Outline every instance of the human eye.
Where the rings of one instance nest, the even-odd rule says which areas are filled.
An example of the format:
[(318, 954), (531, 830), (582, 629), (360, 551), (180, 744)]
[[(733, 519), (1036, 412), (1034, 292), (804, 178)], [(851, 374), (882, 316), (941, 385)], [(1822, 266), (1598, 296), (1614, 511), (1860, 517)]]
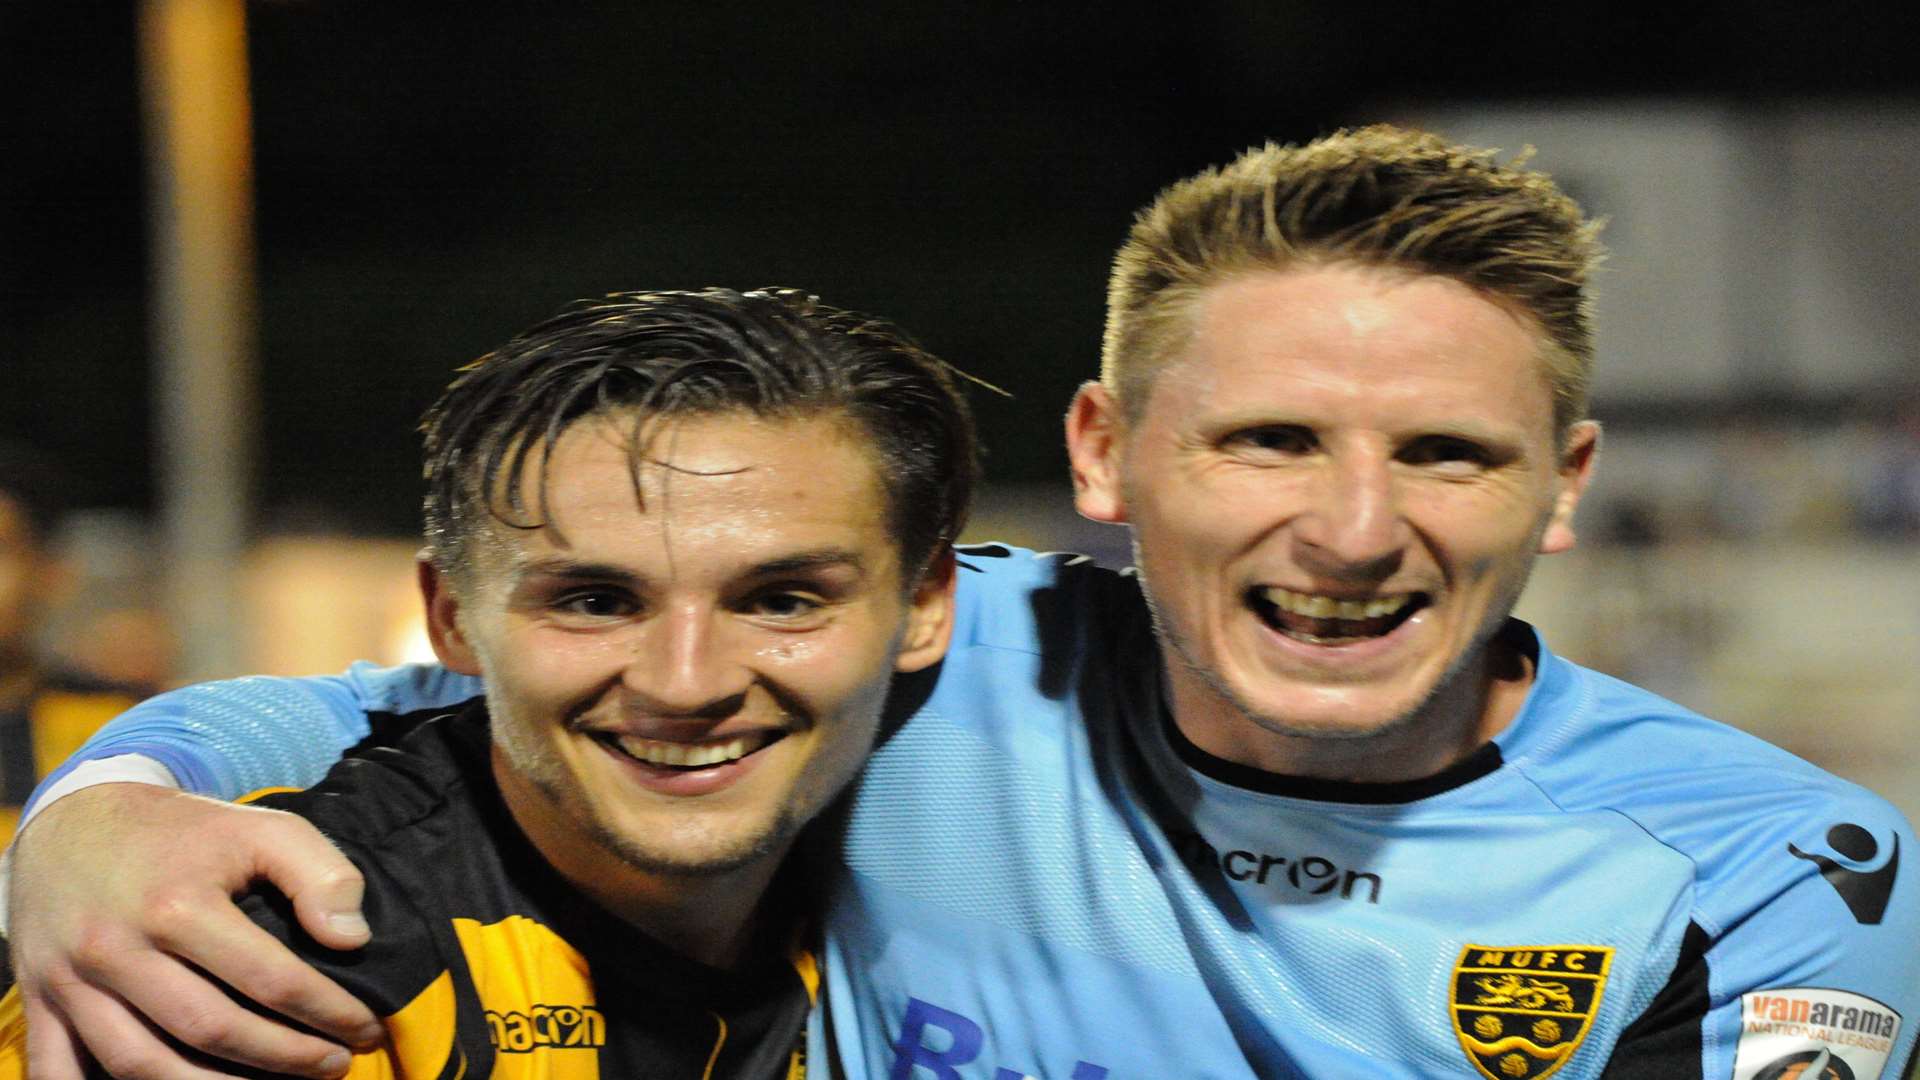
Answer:
[(1296, 456), (1311, 452), (1317, 445), (1317, 439), (1310, 429), (1297, 425), (1263, 425), (1235, 431), (1225, 438), (1225, 447), (1233, 452), (1247, 455), (1266, 456)]
[(549, 603), (549, 609), (562, 618), (578, 622), (598, 622), (627, 617), (636, 612), (640, 605), (624, 590), (601, 587), (571, 589), (556, 594)]
[(1496, 464), (1496, 455), (1490, 448), (1472, 439), (1445, 435), (1430, 435), (1413, 440), (1399, 453), (1399, 460), (1408, 465), (1437, 467), (1443, 470), (1461, 472), (1483, 470)]
[(786, 624), (804, 624), (815, 620), (824, 610), (826, 601), (816, 592), (790, 587), (756, 591), (747, 601), (746, 608), (752, 615), (771, 621)]

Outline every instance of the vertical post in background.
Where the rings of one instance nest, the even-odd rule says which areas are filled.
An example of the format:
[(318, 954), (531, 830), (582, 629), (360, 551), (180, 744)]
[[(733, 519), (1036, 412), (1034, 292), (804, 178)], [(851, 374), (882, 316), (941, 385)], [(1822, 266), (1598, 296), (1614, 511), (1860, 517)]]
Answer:
[(153, 234), (152, 324), (159, 473), (170, 613), (183, 646), (181, 675), (194, 680), (241, 671), (242, 612), (239, 571), (247, 540), (255, 433), (255, 308), (250, 118), (244, 0), (142, 0), (138, 19)]

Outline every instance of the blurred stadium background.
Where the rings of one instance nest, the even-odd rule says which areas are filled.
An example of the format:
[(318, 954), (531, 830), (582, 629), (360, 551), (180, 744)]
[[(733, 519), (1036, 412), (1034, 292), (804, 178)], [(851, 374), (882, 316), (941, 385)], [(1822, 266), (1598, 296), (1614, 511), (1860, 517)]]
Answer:
[[(1298, 141), (1341, 125), (1396, 119), (1534, 158), (1609, 224), (1596, 410), (1609, 430), (1579, 552), (1544, 563), (1523, 608), (1565, 653), (1750, 729), (1881, 791), (1920, 816), (1920, 302), (1920, 72), (1906, 48), (1919, 17), (1896, 5), (1668, 5), (1629, 17), (1619, 7), (1386, 5), (1370, 16), (1329, 1), (923, 7), (604, 3), (483, 5), (154, 0), (138, 5), (8, 5), (0, 10), (0, 77), (11, 83), (0, 197), (0, 432), (61, 457), (83, 506), (64, 539), (91, 582), (50, 630), (49, 647), (88, 667), (163, 681), (254, 671), (305, 672), (420, 655), (410, 577), (417, 492), (414, 420), (457, 366), (570, 299), (631, 288), (792, 284), (901, 320), (938, 352), (1014, 396), (978, 395), (991, 486), (971, 534), (1127, 561), (1124, 536), (1074, 519), (1067, 502), (1057, 417), (1097, 359), (1105, 265), (1133, 210), (1168, 182), (1267, 139)], [(226, 237), (228, 256), (193, 254), (193, 231)]]

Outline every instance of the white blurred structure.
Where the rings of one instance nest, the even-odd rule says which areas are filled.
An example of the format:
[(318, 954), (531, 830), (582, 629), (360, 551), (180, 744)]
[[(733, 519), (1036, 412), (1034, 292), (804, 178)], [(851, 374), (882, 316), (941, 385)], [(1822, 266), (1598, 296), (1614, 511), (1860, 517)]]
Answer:
[(1920, 110), (1910, 104), (1861, 99), (1765, 108), (1664, 101), (1595, 104), (1471, 105), (1419, 111), (1407, 119), (1456, 141), (1515, 153), (1533, 146), (1532, 165), (1549, 173), (1592, 214), (1608, 219), (1604, 238), (1612, 254), (1599, 281), (1597, 400), (1604, 404), (1697, 402), (1778, 394), (1816, 398), (1920, 386), (1913, 353), (1920, 340), (1920, 308), (1912, 288), (1920, 273)]

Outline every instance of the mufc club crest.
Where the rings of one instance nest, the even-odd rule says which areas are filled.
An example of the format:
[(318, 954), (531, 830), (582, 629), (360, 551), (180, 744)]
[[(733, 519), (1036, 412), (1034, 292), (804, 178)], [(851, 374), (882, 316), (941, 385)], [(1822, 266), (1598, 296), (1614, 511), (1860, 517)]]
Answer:
[(1568, 1061), (1586, 1038), (1604, 991), (1614, 949), (1589, 945), (1497, 946), (1470, 944), (1463, 949), (1453, 971), (1449, 1005), (1454, 1029), (1471, 1063), (1487, 1080), (1536, 1080), (1553, 1075)]

